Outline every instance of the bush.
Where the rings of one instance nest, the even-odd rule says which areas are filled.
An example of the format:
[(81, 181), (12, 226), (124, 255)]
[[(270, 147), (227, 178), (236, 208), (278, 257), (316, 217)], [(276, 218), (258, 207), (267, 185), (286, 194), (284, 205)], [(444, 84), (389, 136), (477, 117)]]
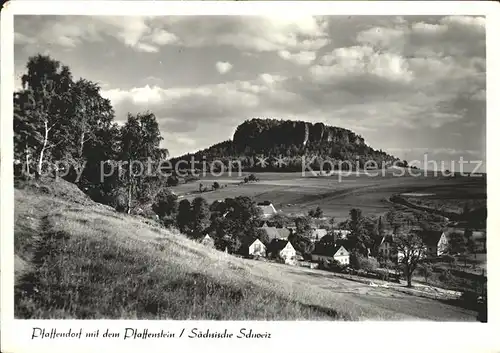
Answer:
[(248, 178), (248, 181), (256, 181), (258, 180), (254, 174), (250, 174)]
[(379, 265), (378, 261), (374, 258), (368, 258), (360, 257), (359, 260), (359, 268), (365, 270), (369, 271), (373, 271), (377, 269), (379, 266)]
[(447, 269), (443, 271), (442, 272), (438, 277), (439, 280), (446, 283), (451, 282), (452, 282), (453, 278), (453, 274), (452, 276), (451, 272)]
[(213, 190), (217, 190), (221, 187), (219, 183), (218, 182), (214, 182), (212, 186)]
[(167, 186), (177, 186), (179, 184), (179, 180), (177, 176), (171, 175), (167, 178)]
[(152, 206), (153, 211), (162, 219), (166, 216), (170, 216), (177, 212), (177, 206), (178, 208), (177, 200), (177, 196), (171, 192), (167, 189), (163, 189), (156, 195), (154, 204)]

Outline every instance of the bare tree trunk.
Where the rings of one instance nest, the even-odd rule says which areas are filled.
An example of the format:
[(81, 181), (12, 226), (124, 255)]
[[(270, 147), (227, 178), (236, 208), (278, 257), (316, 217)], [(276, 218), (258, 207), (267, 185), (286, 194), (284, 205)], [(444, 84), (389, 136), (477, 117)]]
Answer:
[(129, 214), (131, 213), (132, 195), (132, 182), (129, 183), (128, 192), (127, 209), (127, 214)]
[(79, 147), (79, 151), (78, 151), (80, 159), (82, 157), (83, 153), (84, 144), (85, 132), (82, 132), (80, 138)]
[(26, 142), (25, 149), (25, 156), (26, 170), (25, 168), (26, 176), (28, 176), (29, 178), (30, 174), (29, 157), (29, 147), (27, 143)]
[(44, 140), (41, 151), (40, 152), (37, 169), (37, 177), (40, 177), (42, 173), (42, 168), (44, 153), (47, 146), (48, 140), (48, 135), (50, 128), (48, 127), (48, 123), (46, 120), (44, 123), (45, 129)]

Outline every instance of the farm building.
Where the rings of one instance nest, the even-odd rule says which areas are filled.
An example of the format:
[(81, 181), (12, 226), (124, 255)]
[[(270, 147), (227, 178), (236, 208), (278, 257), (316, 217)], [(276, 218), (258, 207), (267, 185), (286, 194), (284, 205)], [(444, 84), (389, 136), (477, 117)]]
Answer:
[(330, 261), (335, 260), (344, 265), (348, 265), (350, 262), (349, 257), (349, 253), (344, 247), (340, 245), (336, 246), (318, 244), (311, 255), (313, 261)]
[(269, 241), (271, 241), (274, 239), (288, 239), (288, 238), (290, 234), (290, 230), (286, 228), (269, 227), (266, 223), (264, 226), (259, 228), (265, 231), (268, 237)]
[(266, 255), (266, 246), (258, 239), (254, 239), (242, 245), (240, 252), (243, 255), (256, 256), (265, 257)]
[(392, 234), (386, 234), (382, 239), (379, 245), (378, 246), (378, 256), (380, 256), (384, 258), (392, 258), (396, 257), (397, 253), (397, 252), (394, 246)]
[(447, 251), (448, 243), (448, 237), (446, 233), (441, 231), (432, 231), (426, 230), (428, 231), (422, 231), (418, 232), (422, 239), (425, 245), (426, 249), (426, 256), (440, 256)]
[(325, 236), (328, 234), (326, 233), (328, 233), (326, 229), (313, 229), (313, 234), (312, 232), (311, 240), (315, 241), (319, 241), (320, 240)]
[(264, 219), (265, 218), (269, 218), (274, 215), (278, 213), (272, 203), (267, 204), (267, 203), (265, 204), (259, 204), (257, 205), (262, 211)]
[(340, 229), (334, 229), (332, 233), (334, 236), (335, 241), (342, 239), (346, 239), (351, 233), (351, 231), (350, 230)]
[(278, 239), (274, 239), (267, 245), (267, 254), (269, 258), (278, 258), (283, 260), (287, 264), (293, 264), (295, 260), (297, 255), (296, 251), (292, 245), (288, 240)]
[(201, 244), (202, 244), (209, 247), (214, 247), (214, 242), (213, 238), (211, 238), (208, 234), (201, 240)]

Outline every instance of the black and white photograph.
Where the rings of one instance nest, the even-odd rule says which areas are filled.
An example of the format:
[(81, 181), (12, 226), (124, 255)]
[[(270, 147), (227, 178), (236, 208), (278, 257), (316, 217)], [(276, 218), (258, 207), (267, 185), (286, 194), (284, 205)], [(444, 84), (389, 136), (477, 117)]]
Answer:
[[(12, 173), (13, 255), (13, 315), (16, 320), (129, 320), (226, 321), (283, 321), (317, 322), (321, 321), (474, 322), (480, 325), (488, 322), (487, 208), (486, 113), (486, 16), (457, 14), (443, 15), (323, 15), (269, 12), (258, 15), (86, 15), (16, 14), (13, 19), (13, 67), (12, 116), (1, 116), (12, 121), (13, 140), (7, 145), (12, 160), (2, 159)], [(229, 334), (193, 326), (180, 336), (221, 338)], [(272, 333), (237, 327), (233, 337), (262, 340)], [(27, 339), (53, 337), (50, 328), (34, 330)], [(120, 341), (139, 334), (127, 328)], [(161, 337), (180, 337), (164, 330)]]
[(487, 289), (486, 256), (485, 17), (468, 16), (307, 16), (299, 18), (223, 16), (106, 17), (97, 16), (15, 16), (15, 77), (14, 108), (15, 248), (15, 314), (18, 318), (257, 320), (389, 320), (486, 321)]

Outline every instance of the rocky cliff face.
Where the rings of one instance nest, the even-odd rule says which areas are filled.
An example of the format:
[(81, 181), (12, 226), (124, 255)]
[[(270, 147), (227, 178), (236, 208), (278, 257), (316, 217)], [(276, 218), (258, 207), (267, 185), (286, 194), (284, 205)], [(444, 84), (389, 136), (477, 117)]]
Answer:
[(286, 121), (266, 119), (252, 119), (245, 122), (238, 126), (234, 135), (233, 140), (235, 144), (243, 146), (261, 147), (275, 145), (288, 145), (305, 146), (315, 144), (332, 144), (330, 143), (364, 145), (364, 139), (360, 136), (349, 130), (342, 128), (327, 126), (322, 123), (314, 123), (299, 121)]
[[(180, 156), (176, 160), (187, 159), (193, 156), (197, 160), (212, 160), (229, 161), (239, 160), (245, 168), (255, 168), (254, 157), (265, 156), (271, 160), (278, 157), (285, 157), (287, 171), (298, 171), (302, 170), (303, 157), (314, 158), (318, 164), (312, 167), (319, 168), (320, 160), (347, 161), (354, 163), (370, 161), (375, 161), (378, 166), (383, 162), (394, 162), (396, 158), (380, 150), (378, 151), (366, 145), (362, 137), (349, 130), (343, 128), (328, 126), (322, 123), (313, 123), (301, 121), (262, 119), (252, 119), (244, 122), (237, 127), (232, 140), (222, 142), (190, 155)], [(266, 168), (271, 170), (274, 166), (269, 164)]]

